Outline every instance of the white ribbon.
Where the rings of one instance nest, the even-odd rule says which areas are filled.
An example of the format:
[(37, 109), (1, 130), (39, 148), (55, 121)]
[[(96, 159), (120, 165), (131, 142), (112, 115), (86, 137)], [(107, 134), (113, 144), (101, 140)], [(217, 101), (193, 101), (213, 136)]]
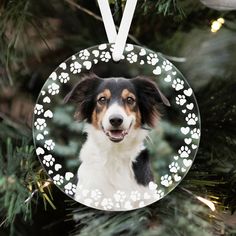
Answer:
[(115, 43), (113, 52), (112, 57), (114, 61), (119, 61), (121, 58), (123, 54), (128, 35), (135, 9), (137, 2), (137, 0), (127, 0), (122, 18), (119, 30), (117, 35), (116, 29), (112, 15), (108, 0), (98, 0), (98, 4), (100, 9), (104, 24), (109, 43)]

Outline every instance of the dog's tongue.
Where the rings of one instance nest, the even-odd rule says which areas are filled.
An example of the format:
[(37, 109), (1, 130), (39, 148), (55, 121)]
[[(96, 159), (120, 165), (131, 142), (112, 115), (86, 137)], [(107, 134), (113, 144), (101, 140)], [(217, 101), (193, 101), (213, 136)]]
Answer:
[(114, 138), (118, 139), (123, 138), (124, 134), (122, 133), (125, 133), (121, 130), (112, 130), (111, 132), (110, 130), (110, 135), (113, 139)]

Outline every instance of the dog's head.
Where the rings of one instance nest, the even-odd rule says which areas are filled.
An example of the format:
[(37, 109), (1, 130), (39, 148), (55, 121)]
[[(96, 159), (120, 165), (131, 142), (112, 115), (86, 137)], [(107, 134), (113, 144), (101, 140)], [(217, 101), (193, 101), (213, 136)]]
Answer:
[(88, 74), (74, 86), (70, 93), (65, 97), (64, 102), (71, 100), (76, 104), (75, 118), (79, 121), (85, 121), (93, 125), (97, 129), (103, 131), (106, 136), (113, 142), (119, 142), (123, 140), (126, 135), (128, 135), (131, 129), (141, 129), (145, 124), (153, 128), (160, 116), (159, 111), (159, 104), (163, 103), (168, 106), (170, 105), (168, 100), (162, 93), (153, 81), (145, 77), (137, 77), (132, 79), (114, 78), (101, 79), (94, 74)]

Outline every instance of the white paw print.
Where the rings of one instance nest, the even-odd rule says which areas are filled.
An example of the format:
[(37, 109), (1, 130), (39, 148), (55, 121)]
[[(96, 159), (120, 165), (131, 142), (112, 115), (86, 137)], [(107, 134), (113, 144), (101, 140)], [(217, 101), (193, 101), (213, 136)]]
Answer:
[(157, 56), (157, 54), (151, 53), (147, 56), (147, 63), (153, 65), (153, 66), (157, 64), (159, 60)]
[(157, 200), (158, 200), (164, 196), (164, 191), (160, 190), (159, 190), (154, 194), (154, 198)]
[(43, 164), (47, 166), (47, 167), (52, 166), (53, 166), (54, 162), (55, 162), (55, 158), (50, 154), (49, 155), (45, 155), (44, 157)]
[(137, 62), (138, 57), (137, 54), (136, 54), (133, 52), (132, 52), (127, 55), (127, 59), (132, 65), (132, 63)]
[(178, 151), (179, 154), (181, 158), (188, 158), (190, 153), (191, 153), (191, 150), (186, 146), (182, 146)]
[(89, 51), (86, 49), (79, 52), (79, 57), (83, 60), (87, 60), (90, 55)]
[(76, 61), (75, 62), (70, 64), (70, 71), (74, 74), (82, 72), (81, 71), (82, 65)]
[(91, 198), (92, 198), (97, 201), (98, 200), (101, 198), (102, 193), (97, 189), (93, 190), (91, 190), (91, 195), (90, 193)]
[(130, 201), (126, 201), (124, 204), (124, 208), (128, 210), (129, 210), (133, 209), (133, 207)]
[(192, 113), (188, 114), (188, 116), (184, 119), (186, 120), (188, 125), (196, 125), (196, 121), (198, 121), (198, 117), (193, 113)]
[(55, 144), (52, 139), (48, 139), (50, 140), (46, 140), (44, 145), (44, 149), (45, 148), (48, 150), (53, 150), (55, 146)]
[(46, 119), (37, 118), (36, 122), (34, 124), (37, 130), (42, 130), (47, 126), (45, 120)]
[(192, 131), (191, 129), (191, 137), (194, 139), (199, 139), (200, 137), (200, 129), (196, 128), (195, 127)]
[(184, 81), (178, 78), (174, 80), (172, 85), (173, 89), (174, 87), (176, 91), (182, 90), (184, 87)]
[(164, 61), (162, 67), (165, 71), (168, 71), (172, 69), (172, 64), (168, 61)]
[(110, 198), (104, 198), (101, 203), (101, 205), (105, 210), (109, 210), (112, 209), (113, 205), (112, 199)]
[(106, 62), (108, 62), (111, 58), (111, 54), (108, 52), (103, 51), (100, 56), (101, 60), (101, 61)]
[(63, 184), (64, 180), (64, 177), (58, 174), (57, 175), (53, 177), (53, 180), (55, 184), (59, 185)]
[(64, 189), (65, 187), (65, 193), (71, 195), (73, 195), (76, 191), (76, 185), (75, 185), (71, 183), (67, 183), (69, 184), (65, 185)]
[(118, 202), (124, 202), (125, 198), (126, 200), (126, 196), (125, 192), (118, 190), (119, 191), (115, 191), (117, 192), (113, 195), (114, 199)]
[(65, 72), (63, 72), (58, 76), (60, 77), (58, 77), (61, 83), (67, 83), (70, 79), (69, 74)]
[(39, 114), (43, 113), (44, 109), (43, 110), (43, 105), (37, 104), (36, 105), (34, 110), (34, 114), (41, 115)]
[(172, 178), (172, 177), (167, 174), (161, 177), (161, 184), (166, 187), (168, 187), (173, 183)]
[(59, 85), (58, 85), (54, 83), (52, 83), (52, 84), (48, 86), (48, 92), (52, 95), (58, 94), (59, 92)]
[(132, 191), (130, 197), (130, 198), (132, 201), (136, 201), (140, 200), (141, 196), (141, 194), (137, 191)]
[(177, 173), (180, 168), (177, 162), (172, 162), (169, 166), (170, 172), (173, 173)]
[(186, 103), (187, 100), (186, 99), (185, 95), (178, 95), (176, 98), (176, 104), (182, 106)]
[(159, 189), (156, 194), (158, 198), (159, 199), (163, 197), (164, 197), (165, 194), (163, 190)]
[(92, 206), (93, 200), (89, 198), (87, 198), (84, 200), (84, 204), (88, 206)]
[(156, 191), (156, 190), (158, 186), (155, 182), (151, 181), (150, 180), (148, 187), (151, 191)]

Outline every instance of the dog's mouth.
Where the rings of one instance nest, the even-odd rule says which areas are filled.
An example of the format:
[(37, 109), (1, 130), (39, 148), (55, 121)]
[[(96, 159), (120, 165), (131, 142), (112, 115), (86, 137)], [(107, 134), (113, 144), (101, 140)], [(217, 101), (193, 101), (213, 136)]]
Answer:
[(130, 127), (127, 129), (116, 129), (106, 130), (102, 127), (104, 132), (108, 137), (111, 141), (115, 142), (119, 142), (123, 140), (126, 135), (128, 135), (129, 131), (131, 127), (132, 123), (131, 123)]
[(114, 142), (118, 142), (122, 141), (127, 134), (128, 134), (128, 130), (108, 130), (110, 131), (105, 131), (105, 133), (109, 138), (110, 140)]

